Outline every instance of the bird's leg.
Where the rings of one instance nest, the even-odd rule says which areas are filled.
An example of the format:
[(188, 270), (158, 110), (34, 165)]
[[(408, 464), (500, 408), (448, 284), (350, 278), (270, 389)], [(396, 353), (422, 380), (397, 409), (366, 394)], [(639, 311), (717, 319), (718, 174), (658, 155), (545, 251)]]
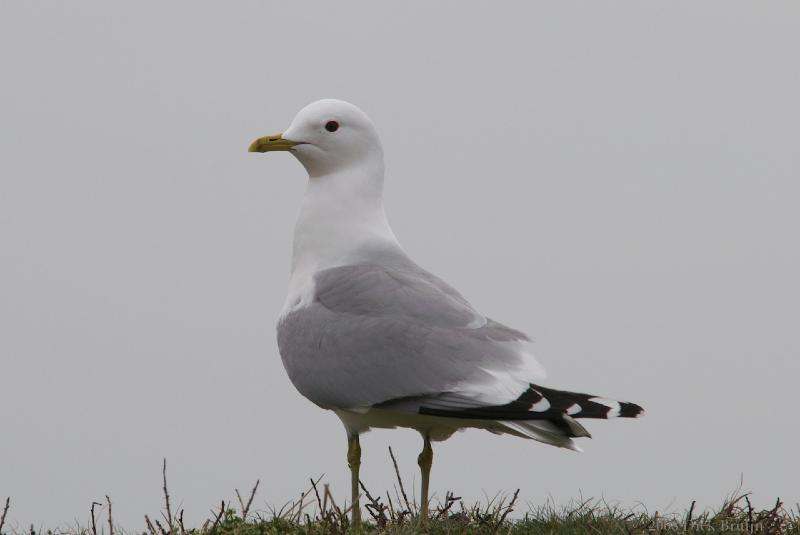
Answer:
[(423, 434), (424, 442), (424, 446), (422, 451), (418, 457), (418, 462), (421, 472), (421, 500), (420, 517), (421, 521), (426, 521), (428, 514), (428, 499), (430, 472), (433, 459), (433, 453), (429, 437)]
[(361, 522), (361, 516), (359, 496), (359, 471), (361, 459), (361, 451), (359, 439), (359, 435), (355, 433), (348, 436), (348, 451), (347, 458), (351, 473), (352, 521), (352, 526), (358, 526)]

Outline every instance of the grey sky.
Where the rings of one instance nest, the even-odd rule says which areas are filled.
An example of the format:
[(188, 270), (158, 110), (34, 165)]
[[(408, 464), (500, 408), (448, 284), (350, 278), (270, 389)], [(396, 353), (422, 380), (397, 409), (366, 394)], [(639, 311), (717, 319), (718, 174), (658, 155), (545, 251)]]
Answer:
[[(286, 293), (292, 227), (304, 185), (304, 170), (291, 156), (247, 154), (250, 140), (286, 127), (298, 108), (322, 96), (348, 99), (370, 114), (382, 136), (387, 162), (387, 211), (400, 241), (419, 263), (451, 282), (484, 313), (532, 335), (553, 386), (637, 401), (649, 411), (642, 420), (588, 423), (595, 438), (578, 454), (522, 440), (469, 430), (436, 447), (432, 489), (440, 495), (450, 488), (469, 499), (519, 487), (530, 502), (595, 495), (662, 510), (672, 503), (714, 505), (743, 478), (761, 505), (780, 495), (788, 504), (800, 500), (797, 414), (800, 338), (799, 160), (800, 8), (794, 2), (557, 2), (502, 6), (462, 2), (404, 3), (392, 9), (374, 3), (198, 2), (2, 2), (0, 12), (0, 496), (13, 496), (12, 525), (56, 525), (85, 518), (90, 502), (111, 494), (119, 522), (134, 528), (160, 507), (160, 459), (168, 457), (173, 498), (187, 508), (187, 520), (198, 521), (216, 502), (262, 479), (259, 508), (297, 496), (310, 476), (324, 474), (342, 500), (348, 491), (344, 433), (337, 418), (305, 401), (288, 382), (277, 352), (273, 325)], [(376, 431), (363, 437), (362, 479), (377, 491), (393, 485), (386, 445), (393, 444), (407, 479), (415, 478), (419, 437), (412, 431)]]

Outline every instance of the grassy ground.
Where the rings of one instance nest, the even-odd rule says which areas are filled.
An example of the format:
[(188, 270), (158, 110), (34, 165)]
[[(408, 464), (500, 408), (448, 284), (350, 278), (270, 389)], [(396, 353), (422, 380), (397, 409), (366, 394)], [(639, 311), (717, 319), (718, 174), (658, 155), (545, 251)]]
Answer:
[[(406, 509), (392, 511), (373, 500), (368, 507), (371, 518), (358, 529), (350, 528), (346, 513), (333, 506), (320, 512), (319, 503), (313, 514), (306, 515), (301, 508), (268, 518), (258, 517), (247, 520), (236, 510), (227, 510), (218, 521), (214, 520), (199, 530), (200, 534), (229, 535), (303, 534), (323, 535), (353, 533), (394, 535), (424, 533), (435, 535), (486, 534), (548, 535), (617, 534), (621, 535), (689, 533), (750, 534), (800, 534), (800, 517), (795, 513), (786, 510), (779, 501), (772, 509), (757, 511), (750, 506), (747, 495), (740, 495), (726, 502), (720, 510), (698, 513), (692, 510), (693, 506), (683, 514), (664, 517), (656, 513), (632, 512), (608, 506), (599, 500), (588, 500), (567, 508), (543, 507), (530, 510), (520, 518), (509, 515), (518, 506), (515, 494), (482, 504), (468, 507), (459, 499), (449, 494), (450, 499), (436, 508), (430, 518), (422, 525), (417, 516)], [(166, 535), (152, 529), (150, 535)]]
[(307, 491), (297, 499), (267, 513), (250, 512), (259, 483), (244, 497), (236, 490), (237, 504), (221, 502), (211, 517), (199, 526), (184, 526), (183, 510), (173, 511), (167, 484), (165, 462), (163, 473), (164, 509), (156, 516), (145, 515), (142, 528), (131, 531), (115, 525), (110, 497), (105, 502), (92, 504), (88, 526), (39, 532), (32, 527), (23, 533), (3, 528), (11, 503), (8, 499), (0, 512), (0, 535), (265, 535), (292, 534), (317, 535), (380, 534), (393, 535), (423, 533), (434, 535), (490, 534), (517, 535), (583, 535), (618, 534), (622, 535), (690, 533), (703, 534), (733, 534), (800, 535), (800, 506), (786, 507), (779, 499), (771, 509), (759, 510), (752, 507), (748, 494), (737, 491), (717, 510), (696, 511), (694, 502), (681, 514), (663, 515), (647, 512), (643, 506), (634, 511), (612, 506), (601, 500), (588, 500), (559, 508), (552, 505), (534, 507), (522, 505), (518, 492), (496, 497), (480, 504), (468, 505), (452, 493), (447, 493), (445, 499), (432, 507), (430, 517), (423, 522), (419, 518), (418, 505), (409, 501), (401, 478), (393, 492), (378, 497), (362, 486), (365, 521), (359, 526), (350, 526), (351, 511), (338, 506), (327, 486), (312, 480)]

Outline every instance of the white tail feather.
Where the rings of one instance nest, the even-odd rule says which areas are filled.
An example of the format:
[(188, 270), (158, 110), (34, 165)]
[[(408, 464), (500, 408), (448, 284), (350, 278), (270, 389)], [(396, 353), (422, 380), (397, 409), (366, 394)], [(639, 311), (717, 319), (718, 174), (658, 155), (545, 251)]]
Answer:
[(497, 425), (507, 429), (510, 434), (539, 441), (548, 444), (580, 452), (583, 451), (572, 439), (566, 436), (554, 426), (548, 422), (543, 420), (529, 420), (525, 421), (498, 421)]

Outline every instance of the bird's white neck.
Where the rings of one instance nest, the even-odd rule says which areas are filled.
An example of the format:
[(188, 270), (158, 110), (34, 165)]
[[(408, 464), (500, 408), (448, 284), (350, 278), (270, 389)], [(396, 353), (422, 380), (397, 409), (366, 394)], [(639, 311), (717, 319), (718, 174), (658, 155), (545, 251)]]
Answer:
[(382, 164), (378, 166), (362, 166), (327, 175), (310, 177), (294, 232), (292, 271), (287, 307), (292, 308), (307, 301), (309, 288), (313, 274), (320, 270), (359, 262), (364, 251), (379, 249), (402, 250), (387, 220), (382, 202), (383, 170)]

